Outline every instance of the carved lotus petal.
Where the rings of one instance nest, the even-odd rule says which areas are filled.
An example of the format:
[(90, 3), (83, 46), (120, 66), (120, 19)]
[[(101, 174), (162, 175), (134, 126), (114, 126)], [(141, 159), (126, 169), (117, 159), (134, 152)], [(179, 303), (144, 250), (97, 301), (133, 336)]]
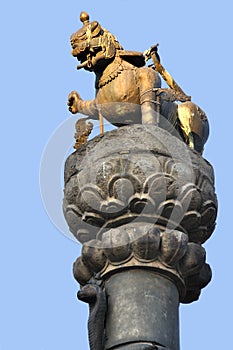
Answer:
[(126, 204), (127, 203), (129, 198), (135, 193), (134, 185), (133, 184), (129, 179), (125, 178), (114, 178), (109, 184), (109, 194), (110, 196), (115, 198)]
[(103, 216), (106, 216), (105, 214), (109, 214), (107, 216), (116, 216), (117, 213), (118, 215), (127, 210), (127, 209), (122, 201), (113, 199), (111, 199), (107, 201), (103, 201), (101, 204), (100, 209)]
[(172, 177), (168, 176), (170, 177), (167, 176), (166, 178), (167, 184), (167, 188), (166, 199), (169, 200), (167, 199), (172, 199), (177, 198), (177, 197), (179, 193), (179, 186), (178, 181), (175, 181)]
[(97, 186), (87, 185), (82, 188), (79, 195), (77, 199), (77, 204), (82, 211), (96, 211), (100, 212), (101, 210), (100, 206), (103, 200), (103, 197), (101, 191)]
[(174, 175), (174, 177), (178, 177), (180, 186), (185, 185), (188, 183), (192, 183), (194, 180), (194, 175), (193, 168), (191, 164), (192, 163), (187, 162), (187, 160), (177, 160), (175, 163), (173, 170), (173, 172), (177, 175)]
[(82, 243), (82, 244), (89, 241), (93, 239), (95, 239), (96, 235), (98, 231), (94, 226), (90, 227), (88, 224), (87, 226), (84, 222), (84, 225), (81, 221), (79, 229), (77, 230), (77, 234), (75, 234), (75, 236), (78, 240), (78, 241)]
[(217, 210), (215, 204), (210, 200), (209, 200), (204, 203), (202, 210), (201, 224), (204, 226), (211, 227), (215, 222), (217, 214)]
[(162, 199), (157, 201), (159, 202), (163, 201), (166, 199), (167, 187), (167, 183), (165, 177), (166, 176), (162, 173), (158, 173), (149, 177), (146, 181), (144, 185), (143, 191), (144, 193), (148, 193), (151, 198), (156, 199), (157, 197)]
[(207, 227), (199, 226), (197, 230), (195, 228), (193, 231), (189, 231), (188, 234), (190, 243), (191, 242), (197, 243), (199, 244), (203, 244), (210, 236), (206, 228)]
[(211, 280), (212, 276), (212, 272), (209, 264), (204, 263), (199, 273), (186, 278), (185, 281), (185, 283), (187, 290), (204, 289), (207, 285)]
[(148, 261), (153, 260), (158, 256), (160, 243), (160, 230), (157, 228), (151, 225), (146, 225), (142, 228), (144, 229), (135, 227), (134, 231), (131, 237), (132, 243), (132, 247), (134, 255), (137, 259), (144, 261)]
[(185, 213), (183, 220), (181, 221), (181, 225), (185, 230), (189, 232), (191, 230), (195, 230), (195, 228), (198, 228), (201, 220), (201, 215), (196, 211), (187, 211), (189, 212)]
[(183, 208), (179, 201), (175, 200), (167, 200), (161, 204), (158, 209), (159, 212), (161, 212), (161, 216), (171, 220), (171, 221), (176, 223), (179, 224), (183, 218)]
[(83, 243), (90, 240), (95, 238), (98, 231), (98, 227), (102, 227), (104, 222), (103, 218), (98, 215), (99, 214), (93, 213), (84, 213), (83, 215), (75, 205), (71, 205), (65, 206), (64, 204), (64, 214), (70, 230), (78, 241), (82, 243)]
[(199, 289), (195, 290), (188, 290), (186, 293), (185, 298), (184, 298), (180, 301), (184, 304), (188, 304), (198, 300), (200, 296), (201, 292), (201, 290)]
[(201, 204), (201, 200), (202, 200), (200, 192), (194, 184), (190, 184), (190, 183), (183, 186), (182, 185), (181, 191), (180, 200), (184, 209), (184, 211), (188, 211), (197, 210), (200, 208)]
[(136, 195), (129, 199), (130, 203), (129, 206), (130, 210), (132, 213), (141, 214), (142, 212), (145, 213), (150, 213), (154, 212), (154, 207), (155, 205), (153, 200), (149, 197), (142, 197), (138, 195)]
[(207, 227), (206, 238), (206, 240), (211, 236), (216, 226), (216, 223), (214, 223), (211, 227)]
[(187, 290), (185, 298), (180, 302), (185, 303), (190, 303), (194, 301), (198, 300), (201, 290), (202, 289), (211, 281), (212, 275), (211, 269), (209, 265), (205, 263), (204, 264), (199, 273), (186, 278), (185, 280), (186, 290)]
[(181, 274), (184, 278), (193, 275), (197, 273), (199, 273), (205, 262), (206, 255), (205, 250), (201, 245), (192, 242), (188, 244), (188, 245), (186, 253), (179, 263), (179, 270)]
[(165, 157), (160, 157), (162, 163), (164, 163), (163, 169), (164, 171), (164, 173), (170, 174), (172, 176), (177, 177), (177, 173), (174, 160), (169, 158), (168, 159)]
[(214, 191), (214, 187), (213, 184), (209, 178), (204, 175), (202, 176), (202, 180), (199, 186), (201, 191), (202, 197), (202, 201), (205, 202), (211, 200), (216, 196)]
[(169, 266), (173, 266), (177, 264), (179, 260), (183, 257), (186, 252), (187, 247), (188, 243), (188, 236), (184, 233), (176, 230), (170, 231), (171, 230), (167, 231), (164, 231), (161, 235), (161, 261), (167, 265)]
[(103, 247), (105, 256), (113, 263), (120, 263), (126, 260), (130, 257), (132, 250), (130, 243), (130, 239), (128, 233), (122, 228), (114, 228), (116, 229), (111, 229), (103, 234), (102, 239)]
[(83, 221), (87, 224), (91, 226), (102, 227), (103, 223), (104, 225), (104, 220), (102, 216), (99, 214), (91, 212), (84, 212), (82, 216), (82, 221)]
[(102, 242), (99, 240), (94, 239), (83, 244), (82, 253), (82, 260), (85, 266), (87, 266), (90, 271), (96, 273), (100, 271), (104, 266), (106, 262), (106, 257), (103, 250)]
[(74, 277), (77, 281), (78, 282), (82, 285), (84, 285), (89, 281), (92, 276), (92, 275), (89, 270), (84, 264), (81, 257), (80, 257), (74, 262), (73, 267), (73, 273)]
[(64, 212), (65, 218), (69, 226), (70, 231), (71, 231), (75, 236), (77, 232), (79, 227), (80, 221), (80, 216), (77, 211), (78, 211), (78, 208), (74, 205), (68, 205), (66, 208), (64, 205)]

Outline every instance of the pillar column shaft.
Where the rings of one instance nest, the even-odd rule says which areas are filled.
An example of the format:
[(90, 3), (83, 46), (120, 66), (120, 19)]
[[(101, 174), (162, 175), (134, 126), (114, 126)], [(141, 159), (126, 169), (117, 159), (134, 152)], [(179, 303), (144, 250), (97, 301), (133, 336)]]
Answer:
[(147, 349), (147, 347), (143, 347), (143, 343), (157, 345), (168, 349), (179, 350), (179, 319), (178, 315), (179, 301), (179, 294), (176, 287), (173, 282), (151, 270), (143, 269), (129, 269), (112, 275), (105, 283), (105, 287), (108, 303), (108, 310), (106, 320), (106, 339), (105, 350), (126, 349)]

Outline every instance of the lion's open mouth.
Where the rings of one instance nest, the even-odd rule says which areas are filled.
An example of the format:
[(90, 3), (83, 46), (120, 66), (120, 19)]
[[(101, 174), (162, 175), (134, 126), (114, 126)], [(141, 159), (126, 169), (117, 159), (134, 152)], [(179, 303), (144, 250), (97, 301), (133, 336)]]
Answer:
[(86, 48), (88, 47), (83, 47), (80, 45), (75, 43), (73, 44), (72, 45), (72, 55), (78, 59), (81, 63), (87, 60), (87, 56), (89, 52), (90, 51)]

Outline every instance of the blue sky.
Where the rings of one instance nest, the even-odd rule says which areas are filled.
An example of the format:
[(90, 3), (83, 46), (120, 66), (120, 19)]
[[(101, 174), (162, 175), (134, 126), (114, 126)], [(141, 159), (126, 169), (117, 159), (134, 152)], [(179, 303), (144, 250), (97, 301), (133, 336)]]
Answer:
[[(233, 240), (231, 230), (232, 172), (232, 102), (232, 6), (230, 0), (214, 1), (188, 1), (181, 0), (164, 2), (151, 0), (145, 2), (129, 0), (107, 1), (39, 1), (31, 2), (24, 0), (1, 4), (1, 121), (2, 125), (1, 146), (2, 169), (1, 173), (2, 197), (1, 213), (2, 221), (0, 264), (1, 272), (0, 315), (0, 350), (63, 350), (88, 350), (86, 327), (88, 312), (87, 306), (76, 299), (77, 285), (72, 276), (72, 263), (80, 253), (80, 245), (68, 238), (61, 223), (56, 227), (52, 222), (57, 214), (47, 214), (41, 199), (39, 179), (43, 151), (57, 128), (66, 132), (54, 146), (54, 157), (46, 170), (49, 196), (55, 207), (61, 206), (59, 194), (62, 190), (62, 163), (73, 141), (72, 127), (77, 117), (70, 117), (66, 104), (67, 95), (72, 90), (78, 90), (83, 98), (92, 98), (94, 94), (94, 77), (88, 72), (76, 71), (76, 60), (70, 55), (69, 36), (80, 27), (79, 14), (83, 9), (90, 13), (91, 19), (95, 19), (117, 36), (124, 49), (143, 51), (158, 42), (160, 55), (164, 64), (184, 90), (207, 113), (211, 126), (211, 134), (206, 146), (204, 157), (214, 165), (216, 176), (216, 189), (219, 201), (219, 212), (216, 231), (206, 244), (207, 260), (213, 271), (213, 279), (203, 292), (198, 302), (180, 307), (180, 341), (182, 350), (230, 348), (232, 327), (231, 262)], [(54, 192), (54, 183), (61, 187)], [(54, 220), (62, 223), (62, 216)]]

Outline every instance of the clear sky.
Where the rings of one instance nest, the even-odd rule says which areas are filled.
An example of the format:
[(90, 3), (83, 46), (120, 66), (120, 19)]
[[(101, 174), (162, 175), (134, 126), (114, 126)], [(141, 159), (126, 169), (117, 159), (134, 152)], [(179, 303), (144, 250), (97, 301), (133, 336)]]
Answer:
[[(158, 42), (160, 55), (163, 63), (186, 92), (208, 115), (211, 126), (211, 134), (203, 156), (214, 165), (216, 176), (216, 189), (220, 205), (216, 231), (205, 245), (207, 252), (207, 260), (213, 271), (213, 280), (204, 290), (198, 302), (180, 307), (180, 341), (182, 350), (211, 349), (230, 349), (232, 342), (232, 275), (231, 262), (233, 242), (231, 225), (232, 213), (232, 92), (232, 0), (212, 1), (200, 1), (171, 0), (163, 1), (149, 0), (144, 2), (135, 0), (100, 1), (34, 1), (22, 0), (1, 3), (1, 50), (1, 185), (2, 189), (0, 266), (1, 270), (0, 305), (0, 350), (88, 350), (86, 326), (89, 309), (75, 298), (79, 287), (72, 277), (72, 263), (80, 254), (80, 245), (69, 238), (60, 212), (62, 191), (62, 163), (73, 141), (73, 125), (77, 117), (70, 117), (66, 104), (67, 95), (72, 90), (78, 90), (84, 99), (94, 97), (93, 76), (89, 73), (76, 70), (77, 61), (70, 54), (69, 36), (80, 27), (79, 15), (82, 10), (89, 12), (92, 20), (96, 19), (106, 28), (116, 35), (125, 49), (143, 51)], [(54, 212), (49, 209), (47, 214), (41, 199), (39, 180), (40, 166), (46, 175), (46, 196), (47, 206), (54, 202)], [(46, 152), (53, 150), (47, 164), (42, 155), (47, 144)]]

